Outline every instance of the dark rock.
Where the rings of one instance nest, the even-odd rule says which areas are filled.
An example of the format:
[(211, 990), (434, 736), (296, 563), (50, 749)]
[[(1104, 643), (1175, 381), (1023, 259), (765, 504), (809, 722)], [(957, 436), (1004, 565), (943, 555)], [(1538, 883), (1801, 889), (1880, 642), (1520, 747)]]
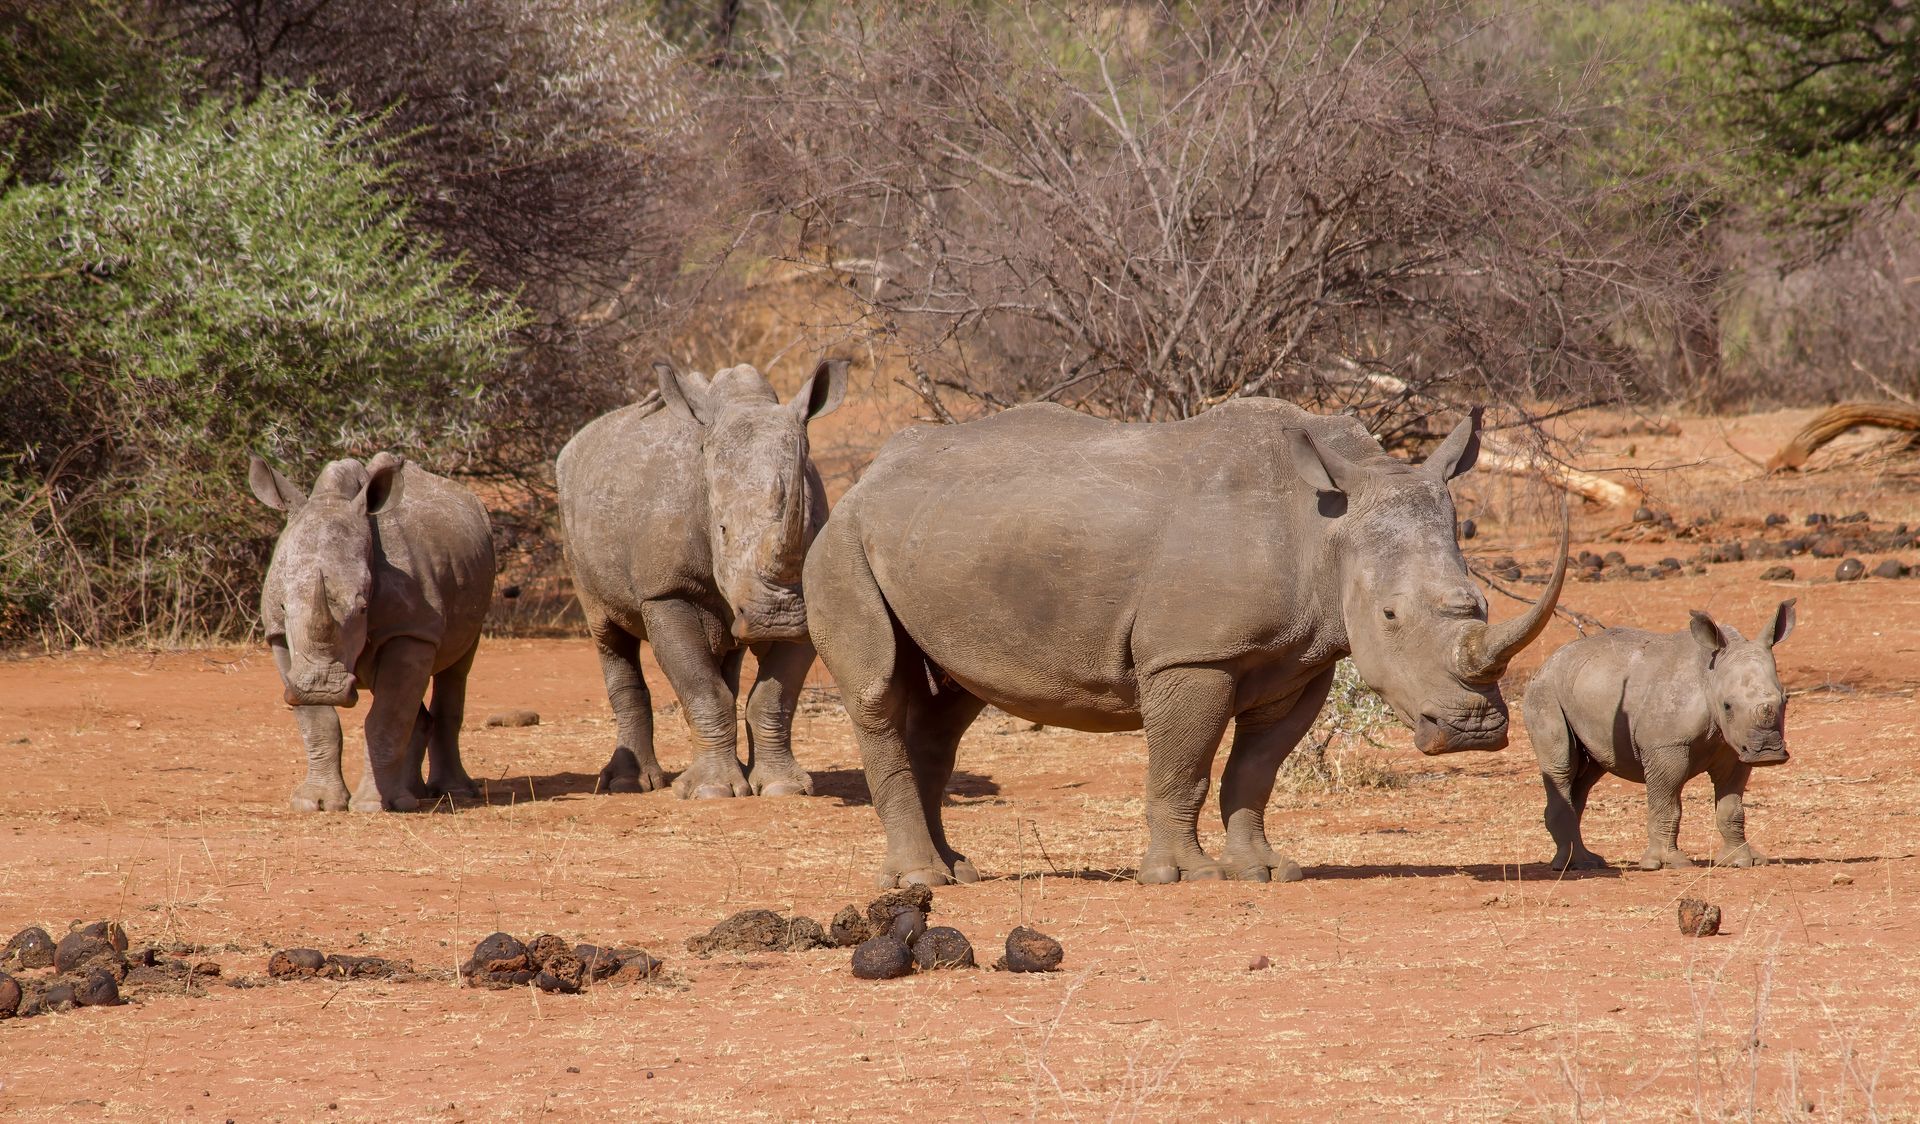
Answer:
[(925, 914), (931, 914), (933, 897), (932, 890), (922, 884), (886, 892), (870, 902), (866, 911), (870, 929), (874, 934), (882, 934), (890, 931), (896, 913), (910, 909)]
[(1678, 923), (1682, 934), (1697, 937), (1712, 936), (1718, 934), (1721, 923), (1721, 912), (1718, 906), (1697, 899), (1683, 898), (1678, 904)]
[(112, 973), (116, 979), (124, 977), (128, 969), (125, 958), (106, 933), (93, 933), (83, 930), (67, 933), (55, 947), (54, 966), (61, 974), (79, 975), (94, 967), (104, 968)]
[(323, 977), (333, 979), (384, 978), (413, 974), (413, 968), (410, 962), (379, 957), (332, 954), (327, 957), (320, 973)]
[(522, 592), (521, 586), (514, 584), (503, 588), (501, 592), (503, 599), (512, 600), (519, 598)]
[(80, 1006), (99, 1007), (120, 1005), (122, 1001), (116, 979), (112, 973), (102, 968), (95, 968), (88, 971), (84, 979), (74, 985), (75, 1002)]
[(19, 1008), (23, 993), (18, 981), (4, 972), (0, 972), (0, 1020), (13, 1017)]
[(1744, 560), (1765, 560), (1786, 557), (1785, 547), (1756, 537), (1742, 545)]
[(1788, 518), (1785, 514), (1777, 513), (1770, 513), (1765, 517), (1764, 524), (1769, 527), (1783, 525), (1789, 522)]
[(1659, 559), (1658, 566), (1662, 569), (1672, 571), (1678, 571), (1682, 569), (1683, 565), (1679, 559), (1670, 556)]
[(1626, 564), (1626, 559), (1623, 553), (1617, 550), (1608, 552), (1603, 556), (1606, 565), (1610, 567), (1623, 566)]
[(1863, 511), (1859, 511), (1836, 519), (1834, 522), (1838, 524), (1848, 524), (1865, 523), (1870, 521), (1869, 514)]
[(1895, 559), (1887, 559), (1880, 562), (1871, 572), (1873, 577), (1885, 579), (1896, 579), (1906, 577), (1910, 571), (1908, 566)]
[(857, 978), (873, 980), (901, 978), (913, 971), (914, 957), (908, 946), (891, 936), (880, 936), (864, 942), (854, 949), (852, 956), (852, 972)]
[(1463, 540), (1470, 540), (1474, 538), (1477, 532), (1477, 524), (1471, 517), (1459, 522), (1459, 537)]
[(1632, 523), (1648, 523), (1656, 521), (1656, 513), (1650, 508), (1642, 506), (1635, 509), (1632, 515)]
[(540, 721), (539, 715), (533, 710), (521, 708), (499, 712), (489, 715), (484, 724), (489, 727), (505, 727), (516, 728), (537, 726)]
[(76, 930), (83, 935), (106, 941), (117, 951), (124, 954), (129, 947), (128, 936), (123, 926), (119, 922), (96, 921)]
[(917, 910), (905, 909), (895, 914), (887, 935), (911, 947), (927, 932), (927, 915)]
[(280, 979), (318, 976), (327, 959), (319, 950), (308, 948), (295, 948), (276, 952), (270, 957), (267, 968), (269, 976)]
[(636, 982), (648, 979), (658, 974), (662, 963), (643, 950), (617, 950), (616, 955), (620, 957), (620, 967), (609, 980), (618, 983)]
[(1264, 955), (1254, 957), (1248, 965), (1248, 971), (1262, 971), (1271, 967), (1271, 962), (1270, 958)]
[(1829, 515), (1817, 512), (1806, 514), (1804, 521), (1804, 525), (1810, 527), (1820, 526), (1830, 522), (1831, 518)]
[(1858, 559), (1848, 558), (1841, 562), (1836, 569), (1835, 580), (1839, 582), (1849, 582), (1859, 580), (1865, 576), (1866, 570), (1864, 563)]
[(922, 971), (947, 968), (977, 967), (971, 944), (959, 930), (944, 925), (927, 929), (912, 945), (914, 961)]
[(1497, 571), (1511, 569), (1516, 569), (1520, 566), (1518, 562), (1512, 555), (1498, 557), (1490, 563), (1490, 568)]
[(1064, 950), (1059, 942), (1033, 929), (1023, 926), (1012, 931), (1007, 938), (1004, 965), (1006, 970), (1016, 972), (1049, 972), (1057, 969), (1063, 960)]
[(1847, 545), (1844, 540), (1837, 536), (1829, 535), (1824, 535), (1814, 539), (1810, 547), (1810, 553), (1817, 558), (1829, 558), (1840, 557), (1846, 553)]
[(1709, 563), (1720, 563), (1739, 562), (1744, 560), (1744, 550), (1738, 541), (1709, 545), (1701, 551), (1700, 560)]
[(1769, 581), (1790, 581), (1795, 579), (1795, 572), (1791, 567), (1783, 565), (1774, 565), (1761, 572), (1758, 580)]
[(803, 917), (786, 918), (771, 909), (743, 910), (715, 925), (708, 933), (689, 938), (685, 945), (689, 951), (704, 958), (716, 952), (799, 951), (829, 945), (825, 932), (815, 920)]
[(76, 1003), (75, 989), (70, 982), (60, 981), (48, 986), (39, 993), (35, 1013), (59, 1012), (72, 1009)]
[(1781, 544), (1788, 556), (1807, 553), (1812, 545), (1813, 539), (1805, 536), (1798, 536), (1784, 540)]
[(1511, 582), (1520, 580), (1524, 574), (1518, 567), (1511, 567), (1496, 571), (1496, 576), (1503, 580)]
[(829, 933), (833, 942), (837, 947), (850, 948), (862, 943), (873, 935), (866, 919), (857, 907), (849, 905), (844, 907), (835, 915), (830, 924)]
[(14, 970), (43, 968), (52, 966), (54, 962), (55, 943), (45, 930), (36, 926), (24, 929), (11, 938), (4, 950), (0, 952), (0, 967)]
[(475, 976), (491, 973), (513, 973), (529, 970), (531, 965), (525, 946), (512, 936), (503, 932), (496, 932), (484, 938), (476, 946), (473, 954), (461, 970), (462, 975)]

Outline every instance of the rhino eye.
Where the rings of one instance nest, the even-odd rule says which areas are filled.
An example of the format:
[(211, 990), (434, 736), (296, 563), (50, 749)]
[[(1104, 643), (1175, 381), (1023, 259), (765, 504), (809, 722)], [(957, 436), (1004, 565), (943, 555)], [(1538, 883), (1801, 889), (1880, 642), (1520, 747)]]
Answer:
[(1389, 608), (1383, 610), (1383, 614), (1386, 620), (1392, 621), (1397, 619), (1396, 613), (1393, 609)]

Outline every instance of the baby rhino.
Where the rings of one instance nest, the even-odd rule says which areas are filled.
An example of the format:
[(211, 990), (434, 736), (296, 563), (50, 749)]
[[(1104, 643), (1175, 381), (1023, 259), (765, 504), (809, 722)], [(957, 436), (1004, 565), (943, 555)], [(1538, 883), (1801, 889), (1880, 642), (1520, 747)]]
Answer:
[(1527, 687), (1523, 716), (1541, 767), (1547, 801), (1544, 821), (1555, 843), (1554, 870), (1601, 868), (1606, 861), (1583, 846), (1580, 823), (1591, 787), (1605, 772), (1646, 785), (1649, 846), (1639, 865), (1644, 870), (1695, 865), (1678, 847), (1682, 787), (1703, 771), (1714, 780), (1717, 824), (1726, 846), (1717, 863), (1743, 867), (1766, 861), (1747, 843), (1742, 798), (1752, 768), (1788, 761), (1784, 740), (1786, 701), (1771, 648), (1789, 635), (1795, 624), (1794, 600), (1782, 602), (1759, 640), (1750, 640), (1695, 610), (1688, 631), (1666, 634), (1616, 628), (1569, 644), (1554, 652)]

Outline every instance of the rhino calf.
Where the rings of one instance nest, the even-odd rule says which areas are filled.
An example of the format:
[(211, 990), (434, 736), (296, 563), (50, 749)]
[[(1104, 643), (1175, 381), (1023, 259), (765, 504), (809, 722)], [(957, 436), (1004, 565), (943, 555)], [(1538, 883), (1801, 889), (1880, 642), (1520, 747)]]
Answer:
[(1664, 634), (1616, 628), (1566, 645), (1551, 655), (1528, 686), (1523, 703), (1524, 720), (1541, 767), (1546, 793), (1545, 823), (1555, 843), (1554, 870), (1604, 868), (1605, 860), (1584, 847), (1580, 826), (1590, 788), (1605, 773), (1646, 785), (1649, 844), (1639, 866), (1645, 870), (1695, 865), (1678, 847), (1682, 787), (1703, 771), (1713, 778), (1717, 823), (1725, 845), (1717, 863), (1743, 867), (1766, 861), (1747, 842), (1742, 797), (1752, 768), (1787, 762), (1784, 734), (1786, 703), (1771, 649), (1795, 627), (1794, 600), (1783, 601), (1761, 637), (1752, 641), (1696, 610), (1686, 631)]
[[(366, 463), (347, 458), (326, 464), (308, 493), (254, 455), (248, 471), (251, 490), (262, 503), (288, 514), (262, 588), (261, 620), (305, 745), (308, 773), (290, 797), (295, 811), (413, 810), (423, 797), (476, 791), (460, 760), (458, 742), (467, 680), (490, 601), (495, 568), (488, 518), (482, 504), (464, 488), (385, 451)], [(366, 723), (367, 769), (358, 789), (350, 797), (341, 772), (342, 729), (335, 707), (353, 707), (362, 687), (373, 692)], [(421, 760), (431, 754), (431, 776), (422, 783)], [(431, 679), (432, 705), (421, 704)]]
[[(825, 359), (793, 399), (782, 405), (761, 372), (744, 364), (705, 377), (657, 364), (661, 397), (614, 410), (590, 423), (569, 441), (555, 461), (567, 556), (617, 724), (616, 746), (598, 781), (600, 792), (651, 792), (667, 783), (655, 752), (651, 695), (638, 659), (641, 641), (650, 643), (698, 741), (693, 761), (673, 782), (681, 798), (812, 794), (812, 781), (791, 755), (791, 723), (805, 676), (814, 659), (801, 588), (802, 561), (827, 512), (824, 485), (808, 454), (808, 423), (836, 409), (845, 396), (848, 363)], [(745, 651), (755, 653), (758, 674), (747, 698), (748, 765), (744, 773), (737, 755), (737, 694)]]

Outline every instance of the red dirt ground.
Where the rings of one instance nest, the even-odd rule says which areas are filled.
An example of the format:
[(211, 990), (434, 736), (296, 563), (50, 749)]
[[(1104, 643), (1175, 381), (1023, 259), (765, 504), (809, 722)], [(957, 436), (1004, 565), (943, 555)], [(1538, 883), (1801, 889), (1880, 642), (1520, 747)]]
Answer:
[[(1397, 727), (1386, 750), (1351, 751), (1399, 778), (1397, 788), (1278, 793), (1269, 822), (1310, 875), (1302, 884), (1144, 887), (1106, 875), (1132, 867), (1144, 845), (1141, 737), (1071, 733), (983, 717), (963, 745), (949, 829), (991, 880), (937, 891), (935, 920), (967, 931), (986, 962), (1015, 924), (1033, 924), (1066, 944), (1065, 969), (1046, 977), (955, 971), (875, 984), (852, 979), (844, 950), (692, 959), (682, 942), (735, 910), (765, 906), (826, 919), (844, 903), (865, 903), (882, 842), (844, 718), (828, 691), (813, 697), (795, 732), (818, 797), (682, 803), (669, 794), (593, 796), (612, 730), (591, 650), (580, 640), (491, 640), (476, 667), (469, 714), (532, 706), (541, 726), (466, 731), (465, 757), (490, 797), (433, 814), (296, 816), (284, 802), (300, 771), (297, 742), (265, 653), (252, 649), (68, 654), (0, 662), (0, 931), (105, 917), (125, 919), (135, 941), (202, 945), (230, 976), (262, 974), (270, 949), (292, 946), (408, 958), (440, 982), (296, 982), (0, 1023), (0, 1118), (254, 1120), (891, 1117), (1304, 1118), (1357, 1108), (1372, 1118), (1561, 1119), (1920, 1119), (1920, 782), (1914, 778), (1914, 687), (1920, 683), (1920, 581), (1830, 582), (1831, 563), (1799, 558), (1802, 582), (1759, 583), (1757, 561), (1667, 581), (1570, 584), (1563, 604), (1609, 621), (1678, 629), (1696, 606), (1751, 631), (1782, 596), (1800, 597), (1800, 629), (1779, 651), (1792, 702), (1789, 766), (1756, 775), (1748, 804), (1755, 843), (1782, 861), (1761, 869), (1553, 876), (1538, 777), (1521, 729), (1505, 753), (1422, 759)], [(1905, 478), (1864, 465), (1767, 482), (1727, 449), (1763, 459), (1803, 413), (1683, 423), (1685, 437), (1595, 439), (1586, 463), (1688, 466), (1642, 477), (1674, 513), (1756, 524), (1765, 511), (1870, 510), (1879, 524), (1920, 520), (1920, 495)], [(669, 963), (666, 981), (565, 996), (456, 988), (451, 967), (492, 929), (646, 947)], [(1477, 481), (1462, 502), (1484, 522), (1473, 556), (1545, 557), (1552, 544), (1504, 484)], [(1623, 863), (1644, 846), (1641, 791), (1609, 780), (1593, 796), (1587, 841)], [(1727, 920), (1718, 938), (1683, 938), (1673, 916), (1682, 895), (1719, 902)], [(1689, 792), (1682, 844), (1701, 857), (1715, 849), (1705, 778)], [(1510, 700), (1543, 653), (1574, 635), (1560, 622), (1508, 679)], [(658, 727), (668, 768), (685, 763), (687, 731), (670, 715)], [(1621, 514), (1583, 515), (1579, 534), (1598, 550)], [(1622, 547), (1635, 562), (1697, 550), (1684, 542)]]

